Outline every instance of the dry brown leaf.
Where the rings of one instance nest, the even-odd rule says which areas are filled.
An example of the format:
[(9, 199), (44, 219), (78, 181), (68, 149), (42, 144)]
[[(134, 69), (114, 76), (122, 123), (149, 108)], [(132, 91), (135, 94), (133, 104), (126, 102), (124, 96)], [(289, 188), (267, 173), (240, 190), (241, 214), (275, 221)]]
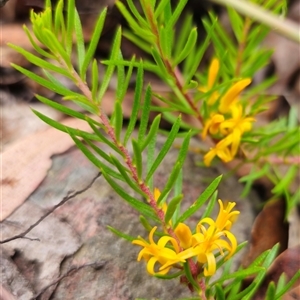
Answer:
[[(51, 164), (51, 156), (55, 154), (64, 152), (70, 148), (74, 143), (72, 139), (68, 135), (53, 128), (50, 128), (45, 131), (31, 135), (11, 145), (0, 157), (2, 163), (1, 186), (2, 194), (0, 222), (7, 217), (19, 206), (23, 203), (30, 194), (34, 191), (44, 178)], [(65, 125), (87, 131), (91, 130), (88, 124), (84, 121), (72, 119), (67, 119), (62, 123)]]
[(276, 243), (280, 243), (280, 249), (279, 254), (287, 248), (288, 232), (288, 224), (284, 221), (285, 215), (285, 201), (282, 199), (268, 202), (263, 209), (259, 214), (256, 219), (253, 226), (251, 234), (250, 248), (243, 261), (243, 266), (246, 267), (250, 265), (258, 256), (266, 250), (271, 249)]

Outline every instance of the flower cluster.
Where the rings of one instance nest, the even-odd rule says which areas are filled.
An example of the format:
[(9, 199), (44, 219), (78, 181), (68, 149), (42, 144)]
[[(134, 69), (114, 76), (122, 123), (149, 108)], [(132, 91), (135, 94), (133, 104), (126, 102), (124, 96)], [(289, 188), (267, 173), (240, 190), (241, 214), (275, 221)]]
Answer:
[[(251, 79), (247, 78), (239, 81), (232, 85), (221, 98), (217, 91), (212, 92), (207, 102), (210, 115), (206, 121), (202, 134), (203, 141), (206, 137), (208, 133), (219, 141), (216, 144), (204, 157), (204, 161), (205, 165), (209, 166), (214, 157), (218, 156), (222, 161), (227, 162), (231, 161), (237, 153), (240, 143), (242, 135), (246, 132), (251, 130), (252, 124), (255, 120), (254, 118), (245, 116), (245, 112), (243, 107), (239, 100), (240, 93), (251, 83)], [(207, 88), (206, 86), (198, 89), (203, 92), (211, 91), (216, 83), (216, 80), (218, 76), (220, 66), (219, 62), (216, 58), (213, 59), (209, 69)]]
[[(203, 219), (197, 224), (195, 233), (193, 234), (190, 228), (185, 223), (179, 223), (174, 231), (176, 239), (168, 235), (161, 236), (156, 244), (154, 240), (154, 233), (158, 227), (153, 227), (149, 235), (149, 242), (140, 237), (132, 243), (143, 247), (138, 256), (137, 260), (139, 261), (143, 258), (147, 263), (147, 271), (152, 275), (164, 275), (168, 273), (172, 267), (182, 269), (182, 265), (192, 258), (196, 261), (200, 273), (203, 271), (204, 276), (212, 276), (216, 271), (216, 254), (221, 253), (227, 260), (233, 255), (236, 250), (237, 244), (236, 237), (229, 231), (232, 225), (240, 211), (232, 211), (235, 205), (235, 202), (230, 202), (225, 206), (219, 198), (220, 211), (218, 215), (216, 221), (209, 217)], [(158, 267), (154, 266), (158, 263)], [(227, 251), (225, 255), (224, 250)]]

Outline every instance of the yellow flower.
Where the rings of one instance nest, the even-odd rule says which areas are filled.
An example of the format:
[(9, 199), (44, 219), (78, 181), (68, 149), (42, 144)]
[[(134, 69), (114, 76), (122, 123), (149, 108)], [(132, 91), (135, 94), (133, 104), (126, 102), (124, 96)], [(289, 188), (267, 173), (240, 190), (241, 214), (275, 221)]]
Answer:
[(189, 227), (183, 223), (179, 223), (176, 228), (175, 231), (175, 233), (178, 238), (180, 242), (180, 245), (185, 249), (189, 248), (191, 246), (192, 240), (192, 233)]
[(220, 124), (220, 130), (222, 134), (227, 135), (230, 133), (232, 134), (232, 139), (231, 154), (233, 158), (236, 155), (240, 142), (242, 136), (244, 132), (250, 131), (252, 127), (252, 122), (256, 121), (255, 120), (255, 119), (251, 117), (244, 117), (243, 114), (243, 109), (241, 104), (236, 104), (231, 107), (231, 110), (232, 118), (226, 120)]
[[(218, 249), (223, 256), (224, 254), (223, 249), (227, 250), (228, 252), (226, 259), (230, 258), (236, 250), (237, 246), (237, 242), (235, 236), (229, 231), (233, 223), (236, 219), (240, 211), (232, 211), (236, 203), (230, 202), (224, 207), (223, 202), (219, 199), (220, 210), (215, 222), (212, 218), (205, 218), (200, 221), (197, 225), (196, 232), (192, 237), (192, 244), (194, 247), (194, 251), (197, 252), (197, 258), (198, 262), (207, 264), (207, 268), (204, 268), (204, 276), (210, 276), (214, 274), (216, 270), (216, 261), (215, 256), (213, 253), (214, 250)], [(203, 224), (207, 224), (209, 225), (208, 229), (204, 228)]]
[(202, 138), (204, 141), (206, 137), (208, 132), (211, 134), (217, 134), (219, 131), (220, 126), (225, 119), (223, 115), (219, 114), (213, 114), (209, 120), (206, 123), (203, 130), (202, 134)]
[(216, 228), (220, 231), (224, 230), (230, 230), (230, 229), (232, 225), (236, 220), (236, 219), (240, 212), (238, 211), (232, 211), (232, 210), (236, 204), (235, 202), (228, 202), (228, 204), (224, 206), (224, 205), (221, 199), (219, 199), (218, 202), (220, 206), (219, 214), (218, 215), (216, 221), (214, 221), (210, 218), (205, 218), (200, 221), (199, 224), (201, 224), (205, 223), (211, 225), (215, 224)]
[(212, 163), (211, 162), (215, 156), (218, 156), (222, 161), (227, 162), (231, 161), (233, 158), (233, 157), (228, 147), (232, 142), (232, 136), (229, 136), (217, 143), (215, 147), (211, 148), (209, 152), (205, 154), (204, 159), (204, 163), (207, 167), (208, 166)]
[[(153, 227), (149, 234), (149, 238), (150, 244), (139, 236), (137, 240), (133, 240), (132, 243), (140, 246), (144, 247), (140, 252), (137, 259), (139, 262), (143, 257), (147, 262), (147, 270), (149, 274), (154, 275), (158, 274), (162, 275), (167, 274), (173, 265), (179, 262), (185, 262), (185, 259), (181, 258), (183, 257), (176, 254), (179, 252), (179, 247), (175, 239), (169, 236), (164, 236), (160, 238), (156, 244), (153, 238), (154, 233), (157, 227)], [(159, 271), (155, 272), (154, 268), (156, 263), (160, 264)], [(175, 251), (165, 246), (170, 242), (175, 250)]]
[[(208, 73), (208, 78), (207, 87), (200, 87), (199, 90), (200, 91), (205, 93), (209, 91), (213, 88), (214, 85), (219, 71), (220, 65), (219, 59), (215, 58), (211, 62)], [(212, 105), (216, 102), (219, 97), (219, 93), (215, 91), (216, 92), (213, 92), (208, 101), (208, 105)]]
[[(180, 247), (174, 238), (166, 235), (160, 238), (156, 244), (153, 238), (154, 234), (157, 227), (153, 227), (149, 234), (149, 243), (140, 237), (132, 243), (143, 247), (138, 256), (137, 260), (145, 259), (147, 263), (147, 270), (150, 275), (166, 275), (174, 265), (186, 263), (186, 260), (195, 257), (201, 269), (204, 268), (204, 276), (212, 276), (216, 271), (216, 262), (215, 251), (218, 250), (221, 255), (225, 256), (225, 259), (229, 259), (234, 253), (237, 247), (237, 242), (235, 236), (229, 231), (239, 212), (233, 210), (235, 203), (231, 202), (224, 206), (223, 202), (219, 199), (220, 210), (216, 221), (210, 218), (205, 218), (198, 223), (196, 229), (196, 233), (193, 234), (188, 226), (183, 223), (179, 223), (175, 229), (174, 232), (180, 243)], [(207, 229), (203, 224), (208, 225)], [(160, 267), (155, 267), (157, 263)], [(224, 254), (225, 249), (228, 253)]]
[(237, 82), (230, 88), (229, 89), (221, 99), (220, 101), (219, 110), (222, 113), (226, 113), (230, 111), (231, 105), (236, 103), (238, 101), (238, 97), (241, 92), (251, 83), (251, 79), (250, 78), (246, 78)]
[(220, 251), (221, 255), (224, 255), (223, 249), (227, 250), (228, 252), (226, 259), (228, 259), (233, 255), (237, 248), (237, 244), (235, 236), (230, 232), (226, 230), (224, 231), (220, 231), (216, 228), (215, 224), (210, 225), (207, 230), (200, 222), (197, 226), (197, 232), (193, 235), (193, 239), (194, 251), (197, 252), (197, 259), (199, 263), (204, 264), (206, 263), (206, 267), (204, 267), (204, 276), (212, 276), (216, 271), (216, 261), (215, 254), (213, 253), (216, 249)]

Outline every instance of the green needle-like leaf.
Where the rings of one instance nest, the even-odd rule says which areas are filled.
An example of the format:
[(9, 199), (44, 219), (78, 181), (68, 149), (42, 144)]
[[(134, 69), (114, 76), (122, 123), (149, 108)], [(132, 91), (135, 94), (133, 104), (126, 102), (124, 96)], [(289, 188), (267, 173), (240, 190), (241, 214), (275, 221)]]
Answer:
[(122, 152), (118, 147), (102, 134), (99, 130), (95, 125), (94, 122), (89, 121), (91, 120), (87, 120), (89, 124), (93, 130), (96, 135), (98, 136), (100, 140), (106, 144), (112, 149), (123, 157), (124, 154)]
[[(72, 78), (69, 72), (62, 68), (54, 65), (50, 63), (45, 60), (40, 58), (29, 52), (25, 50), (21, 47), (8, 43), (9, 46), (24, 56), (28, 61), (37, 66), (44, 69), (53, 71), (54, 72), (61, 74), (67, 77), (68, 78)], [(14, 67), (17, 65), (13, 64)]]
[(157, 115), (153, 121), (152, 123), (148, 134), (142, 143), (141, 147), (141, 151), (143, 151), (148, 145), (152, 139), (156, 136), (158, 131), (161, 118), (161, 115)]
[(176, 163), (172, 170), (167, 182), (165, 185), (164, 189), (162, 191), (160, 196), (157, 201), (158, 205), (161, 202), (170, 191), (174, 185), (177, 179), (177, 178), (181, 171), (186, 157), (188, 151), (189, 143), (191, 136), (191, 132), (189, 132), (186, 136), (181, 146)]
[(125, 182), (135, 191), (144, 197), (145, 197), (145, 195), (133, 180), (128, 176), (129, 171), (117, 158), (112, 155), (110, 157), (112, 161), (112, 162), (117, 168), (120, 173), (124, 179)]
[(276, 290), (275, 283), (272, 281), (271, 281), (268, 286), (268, 287), (265, 298), (267, 300), (272, 300), (276, 299), (275, 294), (276, 296)]
[[(76, 37), (77, 52), (78, 58), (78, 67), (80, 71), (81, 69), (84, 61), (85, 55), (85, 47), (83, 34), (82, 27), (79, 15), (77, 11), (78, 10), (75, 10), (75, 14), (74, 25)], [(85, 80), (85, 76), (81, 79)]]
[(190, 32), (188, 39), (184, 47), (179, 55), (175, 57), (174, 64), (173, 62), (173, 67), (177, 66), (180, 63), (189, 55), (195, 46), (197, 41), (198, 34), (197, 32), (197, 28), (193, 28)]
[(121, 232), (114, 228), (110, 226), (107, 226), (107, 227), (111, 232), (120, 237), (130, 242), (131, 242), (136, 239), (136, 238), (127, 234)]
[[(113, 65), (108, 65), (106, 71), (102, 80), (102, 84), (99, 91), (97, 98), (97, 101), (100, 103), (108, 87), (114, 71), (115, 66)], [(120, 53), (121, 39), (122, 35), (121, 32), (121, 28), (119, 28), (114, 39), (112, 47), (110, 59), (114, 60), (119, 58)]]
[(81, 137), (90, 140), (97, 141), (101, 141), (101, 140), (97, 135), (90, 133), (77, 129), (64, 125), (52, 119), (33, 109), (31, 110), (43, 121), (52, 127), (53, 127), (59, 130), (68, 134), (72, 134), (75, 136)]
[(92, 35), (85, 57), (80, 70), (80, 76), (82, 79), (85, 75), (89, 65), (93, 58), (96, 49), (103, 29), (105, 18), (106, 18), (107, 8), (104, 8), (96, 22), (95, 28)]
[(107, 181), (117, 193), (118, 194), (130, 205), (139, 212), (146, 217), (150, 218), (157, 222), (159, 222), (159, 220), (155, 214), (153, 210), (149, 205), (139, 201), (136, 199), (132, 197), (119, 185), (107, 174), (103, 171), (103, 175)]
[(146, 177), (145, 182), (147, 183), (150, 178), (151, 178), (155, 171), (158, 167), (168, 152), (172, 145), (176, 137), (179, 130), (181, 121), (181, 117), (178, 117), (176, 121), (173, 125), (168, 137), (166, 141), (158, 155), (151, 167)]
[(66, 39), (66, 51), (69, 56), (70, 57), (71, 57), (73, 42), (74, 23), (75, 19), (75, 11), (76, 7), (75, 4), (75, 0), (68, 0), (67, 11), (67, 27), (66, 34), (67, 32)]
[(142, 113), (140, 123), (138, 134), (138, 142), (141, 146), (144, 140), (148, 124), (149, 117), (150, 111), (150, 107), (152, 94), (150, 85), (149, 85), (146, 90), (144, 101), (142, 109)]
[(217, 188), (222, 178), (222, 176), (220, 176), (213, 180), (213, 181), (201, 194), (195, 202), (195, 203), (190, 206), (178, 219), (176, 223), (175, 225), (174, 223), (174, 228), (181, 222), (183, 222), (198, 210), (213, 194)]
[(138, 175), (139, 180), (141, 180), (142, 176), (142, 171), (143, 167), (142, 160), (142, 153), (138, 143), (135, 139), (132, 139), (132, 143), (134, 154), (134, 163), (136, 167)]
[(116, 139), (119, 143), (120, 141), (120, 137), (123, 125), (123, 114), (122, 107), (120, 101), (116, 101), (115, 104), (114, 115), (115, 117), (114, 128)]
[(122, 143), (126, 146), (127, 143), (133, 131), (134, 130), (140, 107), (142, 93), (143, 85), (143, 69), (141, 64), (139, 64), (138, 69), (136, 80), (136, 84), (135, 88), (134, 99), (130, 118), (128, 126), (124, 137), (124, 142)]
[(92, 65), (92, 84), (91, 88), (92, 90), (92, 94), (93, 102), (95, 102), (99, 85), (99, 73), (98, 64), (96, 59), (94, 59)]
[(173, 28), (175, 25), (182, 12), (188, 1), (189, 0), (181, 0), (180, 2), (179, 0), (177, 7), (176, 7), (174, 12), (171, 18), (168, 20), (167, 25), (168, 28)]
[(181, 202), (183, 198), (183, 195), (181, 194), (172, 199), (168, 205), (167, 211), (165, 215), (165, 221), (167, 225), (170, 220), (171, 220), (174, 214)]

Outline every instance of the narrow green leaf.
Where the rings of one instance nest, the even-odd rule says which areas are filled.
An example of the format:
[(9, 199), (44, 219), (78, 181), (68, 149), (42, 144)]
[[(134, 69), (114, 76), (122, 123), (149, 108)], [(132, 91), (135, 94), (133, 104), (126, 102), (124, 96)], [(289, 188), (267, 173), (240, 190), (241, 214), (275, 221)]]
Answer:
[(39, 95), (36, 95), (36, 98), (43, 103), (65, 114), (73, 117), (78, 119), (85, 120), (83, 121), (89, 120), (95, 124), (95, 125), (100, 126), (101, 124), (85, 115), (85, 114), (79, 112), (71, 109), (67, 107), (56, 102), (46, 98)]
[(279, 243), (278, 243), (269, 251), (267, 251), (267, 254), (262, 264), (262, 267), (264, 267), (264, 271), (260, 272), (255, 278), (253, 281), (253, 287), (250, 289), (251, 284), (248, 288), (244, 289), (246, 290), (249, 289), (249, 292), (244, 296), (243, 300), (251, 300), (256, 292), (258, 288), (262, 282), (268, 269), (273, 262), (278, 252), (279, 248)]
[(103, 175), (107, 181), (117, 193), (118, 194), (130, 205), (139, 212), (146, 217), (150, 218), (156, 221), (157, 222), (159, 222), (159, 220), (155, 214), (153, 210), (149, 205), (139, 201), (132, 197), (119, 185), (109, 176), (104, 172), (103, 171)]
[[(156, 145), (157, 134), (156, 132), (153, 136), (153, 137), (149, 142), (147, 149), (147, 159), (146, 170), (148, 174), (151, 168), (154, 162), (155, 153)], [(151, 175), (148, 180), (147, 182), (150, 189), (153, 190), (153, 175)]]
[(146, 132), (148, 124), (149, 117), (150, 111), (150, 107), (152, 94), (151, 87), (152, 86), (148, 85), (146, 91), (142, 108), (142, 112), (138, 134), (138, 138), (137, 140), (140, 145), (142, 145)]
[(115, 117), (114, 128), (116, 139), (119, 143), (120, 141), (120, 137), (123, 125), (123, 113), (121, 103), (118, 101), (116, 101), (115, 104), (114, 115)]
[(161, 149), (158, 155), (152, 165), (146, 177), (145, 182), (147, 183), (148, 181), (154, 173), (168, 152), (172, 145), (176, 137), (180, 127), (181, 121), (181, 117), (178, 117), (176, 121), (173, 125), (168, 137), (165, 143)]
[(105, 18), (106, 18), (107, 8), (104, 8), (98, 18), (92, 35), (84, 60), (81, 68), (80, 73), (81, 79), (86, 73), (89, 65), (93, 57), (99, 41), (103, 29)]
[[(23, 28), (27, 36), (30, 41), (31, 44), (35, 50), (37, 52), (41, 55), (50, 59), (55, 59), (55, 56), (44, 50), (40, 47), (37, 45), (32, 36), (29, 30), (26, 25), (23, 25)], [(6, 44), (9, 46), (10, 46), (10, 43)]]
[(230, 274), (223, 276), (219, 279), (211, 283), (212, 286), (216, 284), (220, 284), (227, 280), (232, 279), (232, 278), (237, 280), (241, 281), (247, 277), (251, 275), (255, 274), (265, 269), (261, 268), (263, 267), (255, 266), (257, 267), (253, 267), (242, 270), (239, 270)]
[(154, 19), (156, 19), (156, 21), (161, 14), (162, 14), (164, 10), (166, 5), (170, 3), (169, 1), (171, 0), (162, 0), (160, 1), (159, 2), (157, 8), (155, 10), (154, 15)]
[(151, 49), (149, 44), (149, 40), (145, 40), (135, 34), (131, 31), (124, 29), (123, 32), (123, 36), (134, 44), (138, 46), (139, 48), (149, 54), (151, 54)]
[(194, 281), (196, 280), (194, 279), (190, 269), (189, 264), (188, 262), (187, 262), (183, 264), (184, 268), (185, 275), (189, 282), (196, 290), (197, 291), (199, 290), (199, 286), (198, 282)]
[(213, 210), (216, 205), (218, 193), (218, 190), (216, 190), (213, 194), (206, 208), (205, 209), (204, 213), (202, 214), (202, 218), (205, 218), (210, 216)]
[(295, 274), (285, 285), (280, 291), (276, 292), (276, 298), (273, 299), (281, 299), (282, 296), (300, 279), (300, 270), (298, 270)]
[(74, 24), (75, 16), (75, 11), (76, 7), (75, 4), (75, 0), (68, 0), (67, 7), (67, 27), (66, 34), (67, 32), (66, 41), (66, 53), (67, 53), (69, 57), (71, 57), (73, 41)]
[[(97, 98), (98, 102), (102, 102), (101, 101), (108, 87), (112, 76), (114, 71), (115, 66), (113, 65), (109, 65), (106, 70), (104, 76), (102, 80), (102, 84), (99, 91)], [(121, 34), (121, 28), (119, 28), (114, 39), (112, 47), (110, 59), (118, 59), (120, 53), (121, 39), (122, 35)]]
[(131, 114), (128, 126), (124, 137), (124, 142), (122, 143), (126, 146), (127, 143), (135, 127), (136, 122), (138, 115), (139, 110), (140, 108), (141, 98), (143, 87), (143, 69), (141, 64), (139, 64), (136, 79), (136, 84), (135, 88), (134, 99), (132, 107)]
[(271, 281), (268, 286), (268, 287), (265, 297), (266, 300), (272, 300), (276, 299), (275, 296), (276, 293), (274, 292), (276, 291), (275, 284), (273, 281)]
[(129, 25), (132, 29), (136, 35), (137, 35), (141, 38), (149, 42), (150, 41), (155, 37), (153, 33), (151, 31), (144, 28), (140, 26), (140, 25), (132, 16), (125, 6), (121, 1), (117, 1), (116, 4), (116, 5), (125, 19), (126, 19)]
[(74, 28), (75, 28), (76, 40), (77, 50), (78, 62), (79, 74), (84, 76), (80, 77), (85, 81), (85, 74), (83, 74), (82, 75), (81, 70), (85, 57), (85, 46), (82, 28), (81, 21), (78, 13), (76, 9), (75, 11)]
[[(183, 173), (182, 168), (178, 176), (174, 186), (174, 195), (175, 197), (180, 195), (181, 193), (182, 195), (182, 187)], [(178, 203), (177, 208), (174, 213), (172, 219), (172, 223), (175, 224), (180, 214), (181, 208), (181, 203)]]
[(224, 300), (226, 299), (225, 296), (223, 289), (221, 286), (222, 285), (216, 284), (215, 289), (216, 287), (216, 299), (220, 300)]
[(67, 77), (68, 78), (72, 78), (68, 71), (60, 67), (54, 65), (50, 63), (45, 60), (40, 58), (29, 52), (25, 50), (21, 47), (8, 43), (9, 46), (24, 56), (28, 61), (37, 66), (44, 69), (50, 70), (63, 75)]
[[(193, 78), (195, 74), (199, 67), (199, 65), (203, 57), (205, 52), (209, 45), (210, 44), (212, 35), (215, 27), (215, 23), (214, 23), (209, 26), (209, 28), (206, 28), (207, 32), (204, 42), (202, 42), (200, 47), (197, 49), (195, 49), (195, 51), (193, 55), (192, 54), (188, 56), (184, 64), (184, 71), (186, 82), (190, 82)], [(205, 21), (203, 21), (204, 25)]]
[(237, 13), (237, 11), (230, 7), (227, 7), (228, 15), (230, 20), (231, 26), (232, 29), (238, 42), (241, 43), (242, 41), (244, 25), (244, 21), (240, 14)]
[(45, 45), (49, 48), (51, 52), (55, 55), (57, 60), (60, 61), (62, 58), (63, 60), (69, 69), (69, 70), (73, 70), (73, 66), (71, 60), (71, 56), (66, 50), (59, 40), (57, 38), (53, 32), (47, 29), (44, 29), (44, 34), (45, 38), (47, 41)]
[(72, 128), (68, 126), (62, 124), (56, 121), (55, 121), (39, 112), (33, 109), (31, 110), (43, 121), (52, 127), (53, 127), (59, 130), (68, 134), (74, 134), (72, 135), (96, 141), (101, 141), (97, 135), (93, 134), (77, 129)]
[(138, 10), (137, 11), (136, 4), (131, 0), (127, 0), (127, 3), (132, 13), (139, 23), (142, 28), (148, 28), (150, 27), (146, 20), (142, 17)]
[[(124, 99), (129, 85), (131, 80), (132, 73), (135, 61), (135, 54), (131, 59), (129, 67), (127, 71), (126, 77), (124, 78), (124, 82), (122, 84), (122, 88), (120, 88), (120, 92), (117, 96), (119, 100), (123, 102)], [(117, 80), (122, 80), (120, 79), (119, 79)]]
[(96, 59), (94, 59), (92, 65), (92, 84), (91, 88), (93, 101), (95, 101), (96, 98), (99, 85), (99, 73), (98, 64)]
[(295, 177), (296, 177), (297, 174), (299, 174), (299, 167), (295, 165), (294, 165), (290, 167), (284, 177), (280, 179), (280, 182), (272, 189), (272, 193), (276, 194), (280, 194), (284, 192), (284, 190), (287, 190)]
[(136, 238), (127, 234), (121, 232), (114, 228), (110, 226), (107, 226), (107, 227), (111, 232), (120, 237), (130, 242), (131, 242), (136, 239)]
[(195, 46), (197, 41), (198, 34), (197, 32), (197, 28), (193, 28), (190, 32), (189, 36), (184, 47), (181, 52), (175, 59), (173, 65), (173, 67), (177, 66), (180, 63), (190, 54), (192, 50)]
[(174, 228), (181, 222), (183, 222), (198, 210), (213, 194), (217, 188), (222, 178), (222, 175), (221, 175), (216, 178), (213, 181), (201, 194), (198, 198), (178, 219), (176, 223), (175, 225), (174, 223)]
[[(158, 274), (154, 275), (156, 278), (169, 280), (172, 279), (176, 278), (182, 275), (184, 275), (184, 271), (180, 271), (173, 274), (167, 275), (162, 275)], [(188, 300), (194, 300), (190, 298), (189, 298)], [(197, 300), (200, 298), (195, 299)], [(140, 300), (142, 300), (141, 298)]]
[(168, 19), (167, 26), (169, 28), (173, 28), (179, 17), (181, 16), (182, 12), (188, 1), (189, 0), (180, 0), (182, 1), (178, 1), (178, 4), (173, 13), (173, 14), (169, 21)]
[(96, 135), (100, 138), (100, 140), (106, 144), (112, 149), (123, 157), (124, 155), (120, 149), (100, 132), (98, 128), (96, 127), (94, 123), (89, 120), (87, 120), (90, 126), (93, 130)]
[(145, 195), (134, 181), (128, 176), (129, 171), (117, 158), (112, 155), (110, 157), (112, 162), (117, 168), (126, 183), (135, 191), (144, 197), (145, 197)]
[(165, 27), (161, 26), (159, 29), (159, 38), (163, 56), (168, 57), (172, 56), (171, 55), (171, 50), (173, 43), (173, 29), (171, 29), (171, 30)]
[(42, 86), (43, 86), (56, 93), (63, 95), (69, 94), (70, 91), (67, 89), (62, 89), (61, 87), (57, 86), (54, 85), (54, 84), (42, 77), (37, 75), (34, 73), (21, 67), (14, 64), (11, 64), (15, 69), (22, 73), (36, 82)]
[(191, 14), (187, 14), (184, 18), (177, 37), (176, 38), (176, 42), (174, 46), (173, 53), (173, 57), (176, 58), (182, 51), (186, 44), (186, 42), (188, 38), (193, 27), (193, 17)]
[(158, 205), (170, 191), (174, 185), (182, 169), (188, 150), (189, 146), (189, 142), (191, 137), (191, 132), (189, 132), (186, 136), (181, 146), (175, 165), (172, 170), (167, 182), (165, 185), (164, 189), (163, 189), (159, 198), (157, 201)]
[(180, 204), (183, 198), (183, 194), (182, 194), (175, 197), (168, 203), (168, 207), (165, 216), (165, 222), (168, 223), (170, 221), (174, 214), (176, 210)]
[(65, 28), (63, 12), (63, 6), (64, 4), (62, 0), (60, 0), (55, 8), (54, 15), (54, 31), (56, 35), (57, 36), (62, 35), (62, 40), (64, 40)]
[(150, 232), (152, 230), (153, 226), (150, 225), (150, 224), (145, 217), (141, 215), (140, 218), (139, 217), (141, 223), (146, 230)]
[(142, 151), (147, 147), (150, 142), (154, 137), (157, 133), (158, 131), (161, 118), (161, 114), (157, 115), (153, 121), (149, 130), (149, 132), (145, 139), (142, 141), (141, 150)]
[(151, 53), (156, 63), (160, 70), (160, 72), (166, 77), (163, 79), (166, 79), (170, 77), (168, 74), (168, 70), (167, 70), (165, 65), (160, 54), (156, 48), (152, 47), (151, 49)]
[(141, 180), (142, 176), (142, 171), (143, 167), (142, 162), (142, 153), (138, 143), (135, 139), (132, 139), (132, 143), (134, 154), (134, 163), (136, 167), (139, 180)]
[(100, 147), (96, 146), (94, 143), (89, 140), (85, 138), (83, 138), (84, 142), (95, 152), (101, 157), (107, 161), (109, 163), (113, 165), (114, 165), (113, 161), (112, 161), (111, 157), (108, 153), (103, 151)]

